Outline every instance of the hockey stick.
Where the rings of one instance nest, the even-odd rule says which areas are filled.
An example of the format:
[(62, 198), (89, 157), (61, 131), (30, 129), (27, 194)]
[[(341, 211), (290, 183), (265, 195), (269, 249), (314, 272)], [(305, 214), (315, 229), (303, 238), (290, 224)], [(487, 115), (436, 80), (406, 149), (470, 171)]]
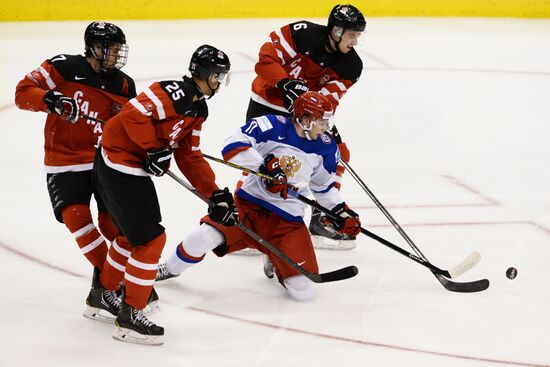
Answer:
[[(279, 258), (312, 281), (316, 283), (323, 283), (337, 281), (347, 279), (353, 277), (358, 274), (358, 269), (354, 266), (350, 266), (326, 273), (318, 274), (307, 271), (283, 253), (277, 248), (259, 235), (254, 231), (242, 223), (238, 222), (236, 225), (243, 231)], [(210, 206), (214, 205), (212, 202), (191, 185), (170, 171), (166, 173), (177, 182), (205, 202)]]
[[(371, 232), (361, 227), (361, 233), (373, 239), (395, 251), (426, 267), (431, 270), (434, 274), (438, 274), (450, 278), (458, 277), (469, 270), (479, 262), (479, 253), (475, 252), (471, 254), (457, 265), (449, 270), (444, 270), (437, 267), (428, 261), (401, 248)], [(315, 201), (307, 198), (290, 188), (289, 187), (288, 193), (303, 202), (323, 212), (334, 220), (341, 221), (342, 217), (336, 215), (330, 210), (322, 206)], [(260, 176), (259, 172), (241, 166), (203, 153), (204, 157), (226, 165), (264, 178), (273, 180), (273, 178), (268, 175), (263, 174)]]
[(97, 123), (104, 124), (105, 122), (104, 120), (90, 116), (91, 115), (81, 114), (79, 116), (80, 118), (96, 122)]
[[(341, 160), (341, 162), (353, 178), (358, 184), (367, 194), (373, 201), (394, 227), (410, 246), (418, 256), (427, 261), (430, 261), (426, 257), (402, 228), (377, 198), (374, 194), (366, 185), (363, 181), (347, 162)], [(485, 290), (489, 287), (490, 283), (488, 279), (483, 279), (470, 282), (454, 282), (444, 278), (441, 275), (434, 273), (434, 275), (438, 280), (447, 290), (455, 292), (477, 292)]]

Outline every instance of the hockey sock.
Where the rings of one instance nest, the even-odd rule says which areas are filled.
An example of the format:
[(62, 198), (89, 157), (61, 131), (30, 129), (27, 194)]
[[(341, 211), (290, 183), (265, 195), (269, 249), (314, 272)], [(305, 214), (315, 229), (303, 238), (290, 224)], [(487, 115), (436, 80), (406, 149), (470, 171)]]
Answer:
[(90, 209), (87, 205), (81, 204), (76, 204), (68, 206), (62, 210), (62, 217), (66, 226), (75, 238), (80, 249), (83, 254), (94, 267), (102, 268), (106, 257), (108, 248), (105, 240), (94, 225), (92, 221)]
[(114, 290), (118, 289), (120, 282), (123, 280), (127, 262), (131, 252), (131, 246), (127, 239), (122, 236), (118, 236), (112, 243), (106, 258), (101, 275), (100, 280), (101, 282), (107, 289)]
[(158, 266), (158, 262), (166, 241), (166, 235), (163, 231), (163, 233), (143, 246), (133, 247), (126, 266), (126, 271), (124, 276), (124, 280), (126, 287), (125, 303), (135, 308), (140, 309), (145, 308), (155, 280)]
[(106, 238), (111, 242), (116, 238), (116, 236), (120, 234), (119, 230), (113, 222), (111, 216), (107, 213), (98, 213), (98, 226), (101, 232), (104, 236)]
[(207, 252), (222, 244), (224, 240), (223, 235), (213, 227), (207, 224), (203, 224), (191, 232), (184, 241), (183, 241), (177, 246), (176, 250), (166, 261), (167, 270), (174, 275), (178, 275), (191, 266), (201, 261)]

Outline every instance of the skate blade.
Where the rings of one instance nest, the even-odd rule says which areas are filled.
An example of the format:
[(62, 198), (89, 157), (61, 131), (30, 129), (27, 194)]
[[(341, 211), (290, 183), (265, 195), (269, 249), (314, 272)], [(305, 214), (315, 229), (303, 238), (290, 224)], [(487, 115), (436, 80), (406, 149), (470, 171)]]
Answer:
[(315, 235), (311, 235), (312, 242), (315, 249), (341, 250), (353, 250), (356, 246), (356, 240), (337, 240), (331, 239), (327, 237)]
[(156, 301), (154, 301), (146, 305), (146, 306), (143, 310), (144, 315), (148, 317), (156, 313), (161, 311), (161, 308), (158, 300)]
[(116, 318), (117, 317), (113, 315), (107, 311), (99, 308), (95, 308), (93, 307), (87, 306), (83, 313), (83, 316), (89, 319), (102, 322), (109, 323), (113, 324)]
[(232, 254), (231, 255), (251, 256), (254, 256), (261, 255), (263, 254), (259, 251), (255, 249), (251, 248), (245, 248), (245, 249), (230, 253)]
[(144, 335), (136, 332), (132, 330), (119, 327), (117, 329), (113, 335), (114, 339), (124, 342), (147, 345), (153, 345), (155, 346), (162, 345), (164, 341), (164, 335), (153, 336), (151, 335)]

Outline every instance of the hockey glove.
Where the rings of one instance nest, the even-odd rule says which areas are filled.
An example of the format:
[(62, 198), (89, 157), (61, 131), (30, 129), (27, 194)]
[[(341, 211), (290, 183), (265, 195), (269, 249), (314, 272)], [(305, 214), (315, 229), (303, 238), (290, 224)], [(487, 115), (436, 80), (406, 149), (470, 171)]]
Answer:
[(163, 175), (168, 172), (170, 164), (171, 158), (172, 150), (170, 147), (164, 149), (147, 152), (147, 157), (144, 166), (144, 170), (149, 174), (159, 177)]
[(50, 90), (45, 93), (44, 100), (46, 104), (48, 113), (56, 113), (62, 117), (60, 118), (67, 120), (73, 124), (77, 122), (79, 118), (79, 107), (77, 103), (74, 99), (68, 97), (59, 92)]
[(238, 221), (238, 211), (234, 203), (233, 197), (229, 191), (227, 187), (222, 190), (218, 190), (214, 191), (210, 198), (210, 202), (214, 205), (210, 205), (208, 209), (208, 214), (210, 219), (225, 226), (231, 226), (235, 225)]
[(342, 220), (334, 220), (327, 216), (326, 219), (333, 228), (335, 228), (338, 232), (349, 235), (350, 237), (354, 238), (360, 233), (361, 229), (361, 223), (358, 214), (354, 211), (349, 208), (344, 201), (336, 206), (331, 210), (332, 213), (342, 218)]
[(309, 87), (302, 80), (298, 79), (292, 79), (285, 78), (280, 81), (276, 84), (277, 88), (283, 91), (284, 95), (284, 106), (291, 114), (293, 110), (293, 105), (298, 96), (308, 91)]
[(286, 175), (280, 166), (279, 159), (272, 154), (268, 154), (264, 159), (264, 164), (259, 167), (259, 172), (273, 177), (273, 180), (265, 180), (266, 189), (273, 193), (279, 193), (282, 198), (286, 201), (288, 194), (288, 186), (287, 179)]

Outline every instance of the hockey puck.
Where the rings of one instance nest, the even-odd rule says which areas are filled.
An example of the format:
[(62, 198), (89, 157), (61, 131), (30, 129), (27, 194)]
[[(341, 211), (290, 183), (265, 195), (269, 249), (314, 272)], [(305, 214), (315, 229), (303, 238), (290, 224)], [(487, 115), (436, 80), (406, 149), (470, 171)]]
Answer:
[(511, 267), (507, 269), (506, 274), (507, 278), (512, 279), (516, 278), (517, 274), (517, 269), (513, 267)]

